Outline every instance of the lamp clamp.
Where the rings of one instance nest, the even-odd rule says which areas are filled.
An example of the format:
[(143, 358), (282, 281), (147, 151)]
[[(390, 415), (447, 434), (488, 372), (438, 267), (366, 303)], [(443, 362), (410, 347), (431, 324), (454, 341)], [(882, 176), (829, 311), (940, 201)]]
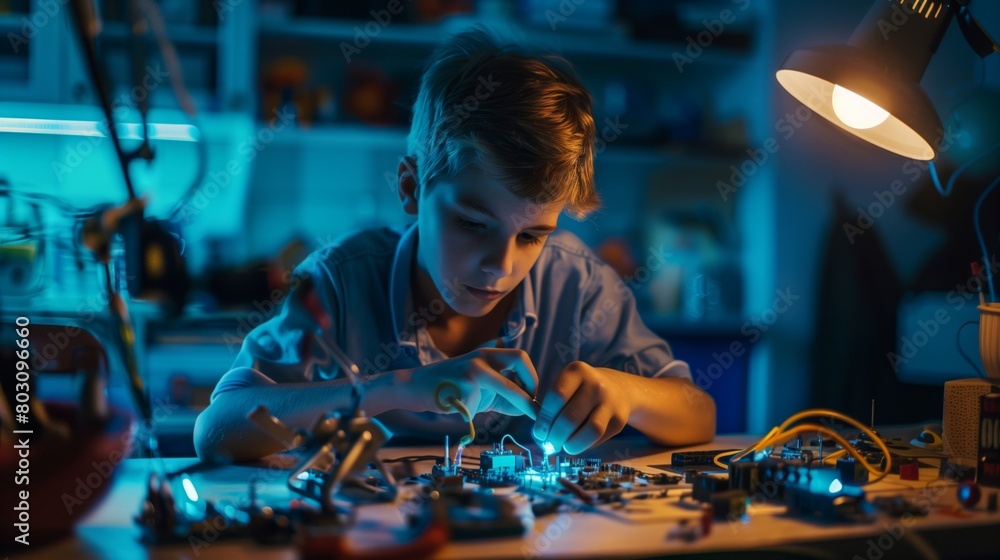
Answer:
[(981, 59), (993, 53), (1000, 53), (1000, 46), (973, 16), (968, 8), (972, 0), (954, 0), (956, 18), (960, 29), (966, 40), (973, 50)]

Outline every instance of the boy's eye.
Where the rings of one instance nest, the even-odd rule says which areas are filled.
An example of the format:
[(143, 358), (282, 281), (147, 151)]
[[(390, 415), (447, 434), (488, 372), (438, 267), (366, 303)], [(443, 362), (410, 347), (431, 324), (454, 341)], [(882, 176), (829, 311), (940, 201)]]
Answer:
[(485, 225), (480, 223), (467, 220), (459, 218), (458, 222), (459, 226), (464, 229), (472, 231), (482, 231), (485, 227)]
[(539, 244), (543, 242), (544, 236), (537, 236), (527, 233), (522, 233), (520, 236), (522, 242), (528, 244)]

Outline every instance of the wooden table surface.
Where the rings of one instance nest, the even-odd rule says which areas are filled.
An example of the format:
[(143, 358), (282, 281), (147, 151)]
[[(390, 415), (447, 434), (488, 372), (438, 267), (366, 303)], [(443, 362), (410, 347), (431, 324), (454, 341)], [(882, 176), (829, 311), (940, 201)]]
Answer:
[[(645, 511), (609, 515), (569, 511), (528, 521), (532, 527), (523, 537), (452, 543), (439, 552), (436, 558), (618, 558), (694, 554), (724, 557), (735, 551), (755, 552), (764, 557), (867, 558), (871, 560), (899, 558), (961, 558), (1000, 553), (1000, 514), (986, 512), (987, 491), (976, 509), (957, 515), (949, 509), (956, 504), (955, 486), (937, 477), (936, 469), (924, 468), (918, 481), (901, 481), (896, 474), (864, 489), (870, 496), (900, 494), (932, 505), (929, 515), (905, 526), (899, 521), (884, 516), (869, 524), (824, 524), (782, 515), (784, 507), (753, 502), (747, 522), (716, 521), (709, 536), (690, 543), (666, 538), (669, 531), (680, 519), (697, 519), (697, 512), (680, 507), (673, 499), (642, 502)], [(245, 500), (248, 478), (259, 477), (259, 498), (266, 503), (286, 505), (292, 494), (285, 485), (290, 463), (285, 456), (258, 463), (207, 468), (195, 459), (128, 459), (121, 464), (108, 496), (81, 521), (74, 537), (43, 547), (34, 542), (25, 558), (173, 559), (178, 558), (207, 559), (252, 556), (256, 558), (297, 558), (297, 551), (292, 546), (264, 547), (247, 540), (202, 540), (202, 547), (185, 544), (145, 547), (131, 518), (138, 513), (148, 475), (153, 469), (189, 473), (203, 500)], [(350, 535), (350, 544), (361, 551), (396, 544), (405, 528), (402, 501), (361, 507)], [(656, 473), (649, 465), (669, 463), (672, 450), (656, 448), (639, 439), (615, 439), (584, 455)], [(719, 449), (744, 447), (754, 440), (749, 435), (718, 436), (712, 443), (688, 449)], [(384, 448), (379, 455), (384, 458), (423, 454), (442, 454), (439, 447)], [(671, 496), (690, 490), (684, 484), (668, 489)], [(472, 447), (471, 451), (478, 457), (480, 449)], [(430, 462), (418, 465), (430, 469)]]

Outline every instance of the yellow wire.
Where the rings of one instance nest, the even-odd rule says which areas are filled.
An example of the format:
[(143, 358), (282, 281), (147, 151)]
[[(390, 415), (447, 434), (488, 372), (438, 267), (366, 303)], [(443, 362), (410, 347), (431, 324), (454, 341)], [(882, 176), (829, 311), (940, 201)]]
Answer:
[(736, 450), (734, 451), (730, 451), (719, 454), (714, 457), (713, 461), (715, 464), (717, 466), (724, 469), (728, 469), (728, 465), (721, 462), (721, 458), (734, 455), (740, 452), (740, 450)]
[[(715, 464), (721, 468), (728, 468), (728, 465), (720, 462), (718, 458), (726, 456), (733, 455), (735, 456), (729, 462), (737, 461), (756, 448), (757, 444), (754, 444), (740, 451), (723, 453), (716, 456), (714, 460)], [(768, 434), (758, 441), (758, 444), (770, 438), (780, 431), (778, 427), (774, 427)]]
[(826, 427), (815, 424), (803, 424), (793, 428), (789, 431), (780, 433), (775, 436), (775, 440), (784, 440), (802, 433), (819, 433), (828, 436), (836, 442), (862, 465), (875, 478), (868, 481), (867, 484), (875, 483), (887, 476), (891, 471), (891, 455), (889, 450), (879, 438), (874, 438), (875, 443), (877, 443), (884, 455), (886, 463), (883, 471), (879, 471), (871, 466), (857, 450), (842, 436)]
[(457, 409), (463, 419), (469, 423), (470, 434), (462, 437), (459, 443), (459, 447), (464, 447), (474, 441), (476, 434), (475, 427), (473, 423), (473, 416), (466, 406), (459, 399), (455, 394), (448, 395), (441, 399), (446, 390), (452, 390), (460, 396), (460, 391), (458, 387), (454, 382), (449, 381), (445, 381), (439, 384), (435, 392), (435, 402), (440, 409), (447, 411), (453, 409)]
[[(860, 462), (875, 478), (868, 480), (867, 485), (882, 479), (891, 472), (891, 453), (882, 440), (873, 433), (870, 429), (851, 417), (836, 411), (825, 409), (809, 409), (793, 415), (787, 419), (780, 425), (774, 428), (763, 438), (756, 443), (738, 452), (721, 453), (714, 458), (714, 463), (721, 468), (728, 468), (727, 464), (721, 463), (720, 458), (732, 455), (730, 462), (737, 461), (751, 452), (758, 453), (775, 444), (783, 442), (801, 433), (808, 432), (820, 433), (828, 436), (842, 446), (844, 451)], [(785, 432), (788, 426), (799, 420), (816, 416), (823, 417), (833, 417), (841, 420), (857, 428), (877, 444), (884, 455), (886, 463), (884, 471), (881, 472), (871, 467), (864, 458), (846, 439), (826, 427), (815, 424), (803, 424)]]
[(824, 463), (829, 463), (827, 462), (833, 461), (848, 454), (848, 452), (846, 449), (842, 449), (830, 454), (822, 459)]
[(459, 443), (459, 445), (463, 447), (469, 445), (475, 438), (476, 432), (471, 413), (465, 405), (459, 400), (452, 396), (450, 396), (444, 401), (450, 404), (459, 411), (460, 414), (469, 424), (470, 433), (462, 437)]

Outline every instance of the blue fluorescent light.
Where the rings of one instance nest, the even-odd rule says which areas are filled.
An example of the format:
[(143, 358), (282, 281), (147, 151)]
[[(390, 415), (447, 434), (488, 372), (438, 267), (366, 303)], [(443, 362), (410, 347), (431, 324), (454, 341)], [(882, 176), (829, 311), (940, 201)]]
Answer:
[[(0, 117), (0, 132), (93, 137), (104, 137), (103, 123), (95, 121), (89, 121), (54, 119)], [(150, 140), (198, 141), (200, 137), (198, 129), (194, 125), (184, 124), (150, 123), (148, 127)], [(129, 140), (141, 140), (141, 125), (137, 123), (118, 123), (119, 138)]]
[(186, 475), (182, 480), (182, 485), (185, 492), (187, 496), (190, 501), (195, 502), (198, 500), (198, 495), (196, 490), (191, 480)]

